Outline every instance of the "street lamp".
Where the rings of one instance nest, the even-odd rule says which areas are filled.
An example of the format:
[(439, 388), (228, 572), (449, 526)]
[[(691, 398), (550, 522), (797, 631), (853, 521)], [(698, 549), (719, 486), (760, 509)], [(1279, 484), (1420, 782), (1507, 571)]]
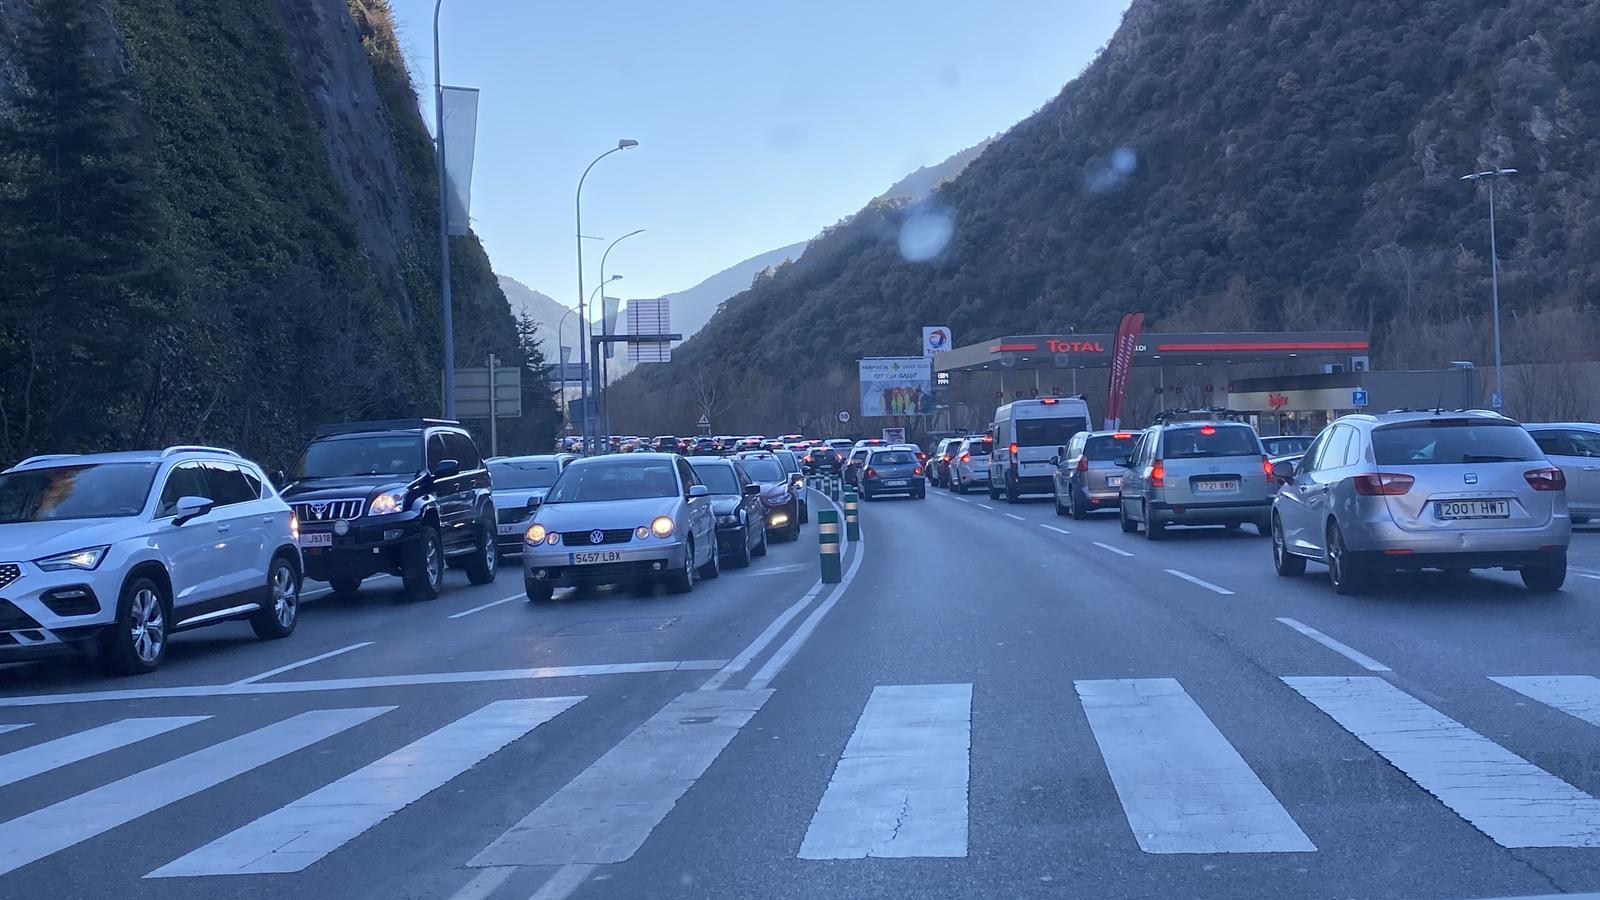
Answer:
[(567, 308), (558, 323), (556, 334), (558, 345), (558, 390), (563, 420), (570, 426), (567, 398), (565, 394), (566, 386), (566, 346), (563, 342), (564, 326), (567, 317), (577, 311), (573, 308)]
[(1502, 410), (1504, 405), (1502, 370), (1500, 321), (1498, 295), (1498, 276), (1495, 225), (1494, 185), (1496, 180), (1516, 174), (1519, 170), (1512, 168), (1498, 168), (1494, 170), (1478, 172), (1462, 176), (1460, 180), (1486, 183), (1488, 190), (1493, 329), (1495, 364), (1495, 390), (1490, 405), (1497, 411)]
[[(609, 438), (609, 412), (604, 399), (608, 382), (608, 360), (612, 352), (608, 343), (602, 352), (599, 364), (599, 382), (596, 388), (597, 398), (597, 414), (603, 427), (604, 437)], [(625, 234), (611, 242), (603, 254), (600, 266), (600, 278), (605, 282), (605, 265), (610, 252), (621, 241), (645, 231), (641, 228)], [(601, 297), (601, 316), (602, 334), (610, 335), (610, 323), (606, 315), (606, 297)]]
[(439, 18), (443, 0), (436, 0), (433, 21), (433, 45), (435, 112), (435, 134), (437, 165), (441, 267), (440, 271), (442, 300), (443, 407), (445, 419), (455, 419), (453, 339), (453, 322), (446, 172), (439, 30)]
[(618, 141), (617, 146), (599, 155), (585, 169), (579, 180), (575, 196), (578, 282), (580, 363), (583, 367), (580, 403), (584, 413), (584, 442), (587, 454), (590, 444), (589, 437), (591, 417), (588, 408), (588, 398), (587, 343), (585, 335), (585, 316), (583, 312), (586, 297), (584, 292), (582, 252), (583, 231), (581, 224), (581, 195), (583, 184), (592, 168), (603, 158), (617, 152), (639, 146), (637, 140), (623, 139)]

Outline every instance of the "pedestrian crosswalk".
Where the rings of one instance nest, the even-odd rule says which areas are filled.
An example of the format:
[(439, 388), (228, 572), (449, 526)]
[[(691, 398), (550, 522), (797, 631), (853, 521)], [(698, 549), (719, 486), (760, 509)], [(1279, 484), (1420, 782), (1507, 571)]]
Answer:
[[(399, 706), (317, 709), (226, 728), (228, 713), (117, 718), (61, 735), (40, 717), (0, 726), (0, 886), (27, 867), (232, 781), (257, 778), (269, 763), (294, 757), (316, 775), (251, 822), (226, 821), (187, 847), (166, 848), (163, 857), (100, 861), (132, 878), (274, 876), (304, 871), (360, 842), (389, 840), (379, 824), (419, 813), (407, 808), (458, 779), (558, 719), (580, 729), (589, 708), (581, 695), (497, 700), (465, 709), (430, 732), (351, 757), (348, 747), (381, 745)], [(1540, 727), (1552, 711), (1600, 728), (1600, 677), (1588, 675), (1506, 676), (1482, 681), (1498, 709), (1492, 722), (1440, 710), (1382, 675), (1280, 678), (1284, 703), (1305, 704), (1305, 720), (1344, 756), (1357, 746), (1410, 781), (1423, 808), (1465, 823), (1501, 847), (1600, 848), (1600, 806), (1590, 773), (1551, 771), (1531, 761), (1576, 758), (1537, 752)], [(1302, 854), (1337, 849), (1348, 835), (1331, 833), (1304, 793), (1275, 794), (1284, 767), (1237, 731), (1253, 717), (1212, 694), (1192, 694), (1178, 678), (1077, 679), (1054, 696), (1050, 721), (1081, 730), (1096, 755), (1072, 761), (1071, 781), (1100, 780), (1128, 847), (1152, 854)], [(838, 698), (841, 730), (829, 739), (830, 767), (790, 790), (806, 798), (786, 854), (800, 861), (966, 857), (1004, 803), (981, 771), (999, 753), (1028, 751), (986, 737), (982, 684), (878, 684), (865, 697)], [(632, 859), (658, 829), (700, 827), (673, 812), (690, 791), (717, 790), (748, 755), (717, 763), (768, 705), (773, 689), (683, 693), (589, 760), (564, 784), (526, 802), (450, 865), (485, 869), (486, 881), (503, 882), (511, 866), (558, 866), (571, 873)], [(522, 764), (537, 767), (560, 751), (537, 741), (517, 751)], [(114, 778), (84, 787), (86, 767), (107, 761)], [(45, 796), (37, 809), (18, 809), (19, 797)], [(468, 801), (452, 808), (470, 816), (484, 805)], [(316, 749), (339, 735), (340, 754)], [(62, 798), (51, 778), (80, 792)], [(1381, 834), (1382, 820), (1354, 825)]]

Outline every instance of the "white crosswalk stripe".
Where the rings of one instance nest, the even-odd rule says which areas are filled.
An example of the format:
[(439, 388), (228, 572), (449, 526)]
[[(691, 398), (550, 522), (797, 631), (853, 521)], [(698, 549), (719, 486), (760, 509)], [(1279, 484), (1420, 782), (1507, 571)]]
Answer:
[(1535, 700), (1562, 711), (1600, 728), (1600, 678), (1587, 675), (1574, 676), (1547, 676), (1497, 677), (1492, 680)]
[(1375, 676), (1283, 678), (1286, 683), (1398, 769), (1501, 846), (1512, 848), (1535, 847), (1600, 847), (1600, 801)]
[(1234, 748), (1175, 679), (1165, 678), (1076, 681), (1077, 692), (1139, 847), (1149, 853), (1305, 852), (1317, 849)]
[(496, 701), (346, 776), (150, 873), (149, 877), (279, 873), (300, 871), (566, 710), (584, 698), (577, 696)]
[(799, 855), (806, 859), (836, 859), (877, 857), (963, 857), (967, 854), (969, 760), (972, 684), (878, 686), (871, 695), (807, 830)]
[(0, 724), (0, 734), (4, 734), (10, 732), (22, 729), (29, 727), (30, 723), (19, 723), (15, 724)]
[(0, 757), (0, 786), (7, 785), (141, 741), (208, 718), (204, 716), (180, 716), (125, 719), (38, 744)]
[(392, 706), (364, 708), (319, 710), (304, 713), (216, 744), (0, 824), (0, 875), (89, 839), (392, 710)]

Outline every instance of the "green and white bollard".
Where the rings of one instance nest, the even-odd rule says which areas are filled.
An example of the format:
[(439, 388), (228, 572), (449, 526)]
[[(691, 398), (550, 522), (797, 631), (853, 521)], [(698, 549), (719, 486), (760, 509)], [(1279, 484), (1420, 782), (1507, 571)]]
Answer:
[(854, 543), (860, 539), (859, 520), (859, 507), (857, 493), (853, 489), (844, 491), (843, 507), (844, 511), (846, 540)]
[(842, 579), (839, 513), (831, 509), (818, 510), (818, 528), (821, 574), (821, 580), (825, 583), (838, 583)]
[(841, 501), (842, 497), (842, 476), (835, 475), (830, 478), (829, 492), (830, 498), (835, 502)]

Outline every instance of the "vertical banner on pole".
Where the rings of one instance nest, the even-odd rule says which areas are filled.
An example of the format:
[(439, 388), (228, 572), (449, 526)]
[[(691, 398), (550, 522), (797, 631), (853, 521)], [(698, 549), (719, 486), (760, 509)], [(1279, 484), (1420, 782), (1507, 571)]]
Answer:
[(470, 226), (470, 194), (474, 160), (479, 91), (475, 88), (445, 86), (441, 89), (443, 116), (443, 143), (445, 152), (447, 195), (447, 233), (452, 236), (463, 236), (468, 234)]
[(1125, 396), (1135, 350), (1141, 333), (1144, 316), (1144, 312), (1134, 312), (1123, 316), (1113, 342), (1113, 354), (1108, 395), (1105, 413), (1105, 429), (1114, 430), (1120, 427)]

